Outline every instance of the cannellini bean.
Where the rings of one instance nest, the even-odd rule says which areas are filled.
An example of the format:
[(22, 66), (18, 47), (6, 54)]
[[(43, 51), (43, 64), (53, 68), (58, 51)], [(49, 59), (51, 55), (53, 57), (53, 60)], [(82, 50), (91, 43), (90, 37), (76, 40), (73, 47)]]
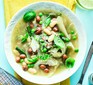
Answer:
[(54, 27), (57, 23), (57, 20), (55, 18), (51, 20), (50, 27)]
[(52, 28), (48, 26), (47, 29), (51, 31), (52, 29)]
[(54, 40), (54, 36), (56, 35), (53, 34), (49, 36), (48, 41), (48, 42), (52, 42)]
[(31, 64), (31, 61), (30, 63), (26, 57), (24, 60), (26, 62), (24, 63)]
[(26, 66), (27, 65), (26, 62), (22, 62), (22, 66)]
[(48, 35), (51, 35), (51, 31), (47, 29), (42, 30)]
[(32, 74), (38, 73), (36, 72), (38, 71), (34, 68), (29, 68), (28, 71), (29, 72)]
[(57, 35), (58, 35), (56, 32), (52, 31), (51, 32), (52, 34)]
[(13, 50), (14, 54), (17, 56), (21, 55), (20, 54), (17, 50)]

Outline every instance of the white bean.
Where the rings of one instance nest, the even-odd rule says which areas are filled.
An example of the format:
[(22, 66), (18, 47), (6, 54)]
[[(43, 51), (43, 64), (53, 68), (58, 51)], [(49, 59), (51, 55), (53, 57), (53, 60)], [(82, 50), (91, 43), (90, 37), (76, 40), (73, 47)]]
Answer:
[(31, 64), (31, 61), (30, 63), (26, 57), (24, 60), (26, 62), (24, 63)]
[(47, 29), (42, 30), (48, 35), (51, 35), (51, 31)]
[(54, 27), (57, 23), (57, 20), (56, 19), (52, 19), (50, 25), (50, 27)]
[(14, 54), (17, 56), (21, 55), (20, 54), (17, 50), (13, 50)]
[(56, 35), (53, 34), (49, 36), (48, 41), (48, 42), (52, 42), (54, 40), (54, 36)]
[(22, 62), (22, 66), (26, 66), (27, 65), (26, 62)]
[(28, 71), (29, 72), (32, 74), (38, 73), (36, 72), (38, 71), (34, 68), (29, 68)]

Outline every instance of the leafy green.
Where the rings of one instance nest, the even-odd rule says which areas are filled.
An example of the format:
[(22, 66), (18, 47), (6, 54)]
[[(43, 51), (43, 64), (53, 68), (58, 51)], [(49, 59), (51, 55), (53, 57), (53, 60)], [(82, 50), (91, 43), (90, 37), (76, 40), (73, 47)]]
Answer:
[(45, 21), (44, 23), (45, 27), (49, 26), (49, 25), (51, 22), (51, 18), (52, 17), (48, 16)]
[(27, 33), (22, 37), (21, 42), (22, 43), (26, 42), (28, 37), (28, 33)]
[(27, 54), (23, 51), (25, 50), (23, 50), (17, 46), (15, 49), (21, 54), (25, 54), (25, 55)]
[(50, 58), (51, 56), (48, 54), (42, 54), (44, 55), (40, 55), (39, 58), (42, 60), (46, 60)]
[(31, 30), (30, 26), (27, 27), (27, 31), (30, 37), (31, 36), (32, 36), (36, 30), (37, 29), (33, 28)]
[(55, 36), (54, 38), (54, 42), (56, 46), (60, 48), (64, 48), (65, 46), (65, 44), (59, 36)]
[(65, 64), (68, 68), (72, 68), (74, 66), (75, 60), (76, 59), (74, 59), (70, 57), (66, 59)]

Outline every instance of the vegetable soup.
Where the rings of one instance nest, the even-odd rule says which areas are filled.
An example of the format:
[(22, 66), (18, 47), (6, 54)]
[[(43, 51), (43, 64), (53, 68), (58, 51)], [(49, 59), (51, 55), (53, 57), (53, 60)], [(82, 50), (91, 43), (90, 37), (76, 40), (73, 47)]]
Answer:
[(12, 37), (11, 40), (13, 53), (15, 56), (15, 61), (19, 64), (21, 65), (23, 70), (29, 72), (34, 75), (38, 75), (42, 76), (46, 75), (51, 76), (62, 71), (66, 69), (73, 68), (75, 61), (75, 57), (79, 51), (78, 46), (78, 34), (73, 23), (69, 19), (64, 13), (56, 12), (52, 10), (38, 10), (36, 11), (32, 10), (27, 12), (26, 12), (23, 17), (23, 18), (19, 20), (19, 21), (16, 25), (12, 33)]

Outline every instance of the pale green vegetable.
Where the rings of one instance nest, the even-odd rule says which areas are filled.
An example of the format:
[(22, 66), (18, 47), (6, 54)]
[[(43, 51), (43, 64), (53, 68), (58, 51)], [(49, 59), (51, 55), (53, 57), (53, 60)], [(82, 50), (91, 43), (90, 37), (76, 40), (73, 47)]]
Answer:
[(65, 36), (70, 39), (70, 38), (67, 32), (63, 22), (62, 17), (58, 16), (57, 19), (57, 24), (59, 28), (59, 30), (63, 33), (64, 33)]
[(39, 49), (39, 45), (37, 41), (32, 37), (31, 45), (30, 45), (34, 53), (35, 52), (37, 52), (35, 51)]
[(59, 49), (55, 48), (54, 48), (50, 50), (49, 51), (51, 55), (52, 53), (52, 56), (56, 58), (60, 58), (65, 52), (66, 51), (66, 47), (65, 47), (61, 49), (61, 52), (58, 52)]
[(69, 42), (65, 45), (69, 48), (72, 48), (73, 51), (75, 48), (73, 44), (71, 43), (73, 42)]
[(64, 48), (65, 46), (65, 44), (59, 36), (54, 36), (54, 41), (55, 45), (59, 48)]

